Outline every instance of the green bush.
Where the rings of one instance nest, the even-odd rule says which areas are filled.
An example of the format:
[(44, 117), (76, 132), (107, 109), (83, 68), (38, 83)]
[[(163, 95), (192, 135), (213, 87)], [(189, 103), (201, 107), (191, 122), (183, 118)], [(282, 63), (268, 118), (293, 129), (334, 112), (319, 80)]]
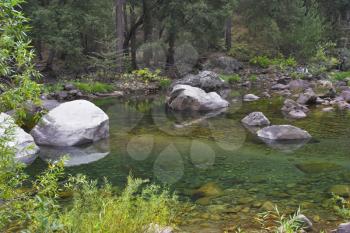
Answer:
[(257, 51), (256, 51), (247, 44), (241, 43), (234, 43), (233, 47), (231, 49), (228, 53), (228, 55), (237, 59), (241, 61), (248, 61), (253, 57), (256, 55)]
[(76, 88), (85, 93), (93, 94), (94, 93), (106, 93), (110, 92), (114, 90), (114, 87), (110, 84), (103, 83), (94, 81), (90, 81), (88, 82), (73, 82)]
[(258, 66), (262, 68), (267, 68), (271, 66), (274, 66), (282, 70), (284, 70), (290, 67), (296, 67), (298, 63), (297, 62), (293, 57), (285, 58), (282, 56), (280, 56), (276, 58), (271, 59), (268, 57), (264, 55), (262, 56), (257, 56), (251, 59), (250, 62), (253, 65)]
[(241, 77), (237, 74), (231, 75), (222, 75), (224, 74), (220, 75), (220, 78), (227, 82), (231, 84), (237, 83), (241, 81)]
[(253, 57), (250, 61), (250, 64), (261, 67), (262, 68), (268, 68), (271, 64), (272, 66), (272, 61), (266, 56), (255, 56), (257, 57)]
[(331, 77), (335, 79), (336, 80), (341, 81), (347, 78), (350, 78), (350, 71), (345, 71), (347, 72), (337, 72), (331, 73)]

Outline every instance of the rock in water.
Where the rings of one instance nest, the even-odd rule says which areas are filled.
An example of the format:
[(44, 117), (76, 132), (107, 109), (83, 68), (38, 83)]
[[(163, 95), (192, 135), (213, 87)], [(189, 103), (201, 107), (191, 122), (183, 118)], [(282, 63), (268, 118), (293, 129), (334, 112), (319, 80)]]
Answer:
[(260, 99), (261, 98), (253, 94), (248, 94), (244, 96), (243, 99), (245, 102), (252, 102)]
[(109, 118), (102, 110), (89, 101), (83, 100), (77, 100), (70, 102), (64, 103), (55, 108), (42, 118), (37, 126), (35, 126), (31, 133), (37, 144), (42, 145), (62, 147), (80, 145), (97, 141), (109, 137)]
[(266, 127), (262, 129), (257, 132), (257, 135), (261, 138), (272, 140), (295, 140), (310, 139), (311, 135), (307, 132), (301, 129), (294, 126), (288, 125), (275, 125), (267, 127)]
[(306, 93), (301, 94), (298, 99), (297, 101), (298, 103), (303, 105), (307, 104), (308, 105), (312, 104), (316, 104), (316, 101), (318, 97), (315, 93), (311, 88), (308, 89), (304, 92)]
[[(4, 139), (4, 137), (8, 137), (7, 147), (14, 148), (15, 154), (15, 158), (16, 160), (24, 163), (29, 164), (35, 160), (39, 151), (38, 147), (35, 143), (33, 137), (27, 133), (22, 129), (16, 125), (14, 119), (5, 113), (0, 113), (0, 138)], [(5, 135), (5, 131), (10, 132), (10, 135)]]
[(174, 82), (172, 86), (174, 87), (177, 85), (188, 85), (193, 87), (197, 87), (207, 92), (210, 92), (219, 90), (225, 87), (225, 82), (221, 79), (217, 73), (209, 71), (203, 71), (196, 75), (191, 75), (193, 74), (188, 75), (181, 79)]
[(242, 120), (242, 124), (243, 123), (249, 126), (265, 126), (270, 125), (270, 122), (268, 118), (261, 112), (254, 112), (252, 113), (251, 113)]
[(205, 91), (199, 88), (186, 85), (176, 85), (173, 89), (168, 100), (168, 105), (171, 109), (179, 111), (210, 111), (228, 107), (229, 103), (223, 99), (215, 92), (206, 93)]

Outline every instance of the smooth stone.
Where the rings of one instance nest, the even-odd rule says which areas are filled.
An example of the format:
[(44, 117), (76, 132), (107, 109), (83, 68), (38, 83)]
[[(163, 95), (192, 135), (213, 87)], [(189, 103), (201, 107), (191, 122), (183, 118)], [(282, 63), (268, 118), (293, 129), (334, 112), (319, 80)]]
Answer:
[(296, 221), (302, 226), (300, 226), (303, 230), (308, 231), (306, 232), (312, 231), (313, 227), (313, 223), (304, 215), (300, 214), (294, 218), (294, 221)]
[(324, 108), (323, 107), (322, 112), (327, 112), (325, 113), (332, 112), (335, 110), (333, 107), (332, 107), (327, 107), (329, 108)]
[[(7, 146), (14, 149), (15, 160), (27, 164), (31, 164), (37, 157), (39, 151), (39, 147), (35, 143), (33, 137), (17, 125), (15, 124), (15, 120), (10, 116), (4, 113), (0, 113), (0, 139), (5, 139), (6, 145)], [(12, 135), (5, 135), (6, 132), (10, 132)]]
[(288, 113), (288, 115), (290, 118), (297, 119), (302, 119), (307, 117), (306, 113), (300, 110), (292, 110), (292, 111)]
[(202, 186), (198, 189), (194, 190), (192, 194), (194, 196), (210, 197), (216, 197), (220, 196), (224, 193), (222, 189), (216, 184), (214, 182), (210, 182)]
[(238, 200), (238, 204), (248, 204), (254, 201), (254, 199), (250, 197), (243, 197)]
[(243, 99), (245, 102), (251, 102), (256, 101), (260, 99), (261, 98), (253, 94), (248, 94), (244, 96)]
[(103, 111), (91, 102), (84, 100), (73, 101), (64, 103), (53, 109), (41, 119), (31, 132), (31, 134), (34, 138), (36, 143), (40, 145), (62, 147), (66, 147), (86, 144), (98, 141), (109, 137), (109, 118)]
[(337, 231), (336, 229), (336, 233), (350, 233), (350, 222), (346, 223), (344, 223), (339, 225)]

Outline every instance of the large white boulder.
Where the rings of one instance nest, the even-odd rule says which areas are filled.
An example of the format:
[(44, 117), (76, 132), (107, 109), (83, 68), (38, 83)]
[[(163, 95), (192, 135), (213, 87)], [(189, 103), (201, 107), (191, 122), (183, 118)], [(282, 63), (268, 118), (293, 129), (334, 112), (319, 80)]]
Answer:
[(211, 111), (228, 107), (229, 103), (221, 97), (215, 92), (206, 93), (205, 91), (199, 88), (186, 85), (177, 85), (173, 87), (170, 96), (168, 100), (168, 105), (171, 109), (179, 111)]
[(36, 145), (32, 136), (24, 131), (23, 129), (16, 125), (14, 119), (10, 116), (4, 113), (0, 113), (0, 138), (5, 139), (7, 146), (14, 149), (15, 155), (16, 160), (24, 163), (29, 164), (34, 161), (37, 156), (39, 149), (37, 145)]
[(31, 133), (37, 144), (42, 145), (62, 147), (80, 145), (97, 141), (109, 137), (109, 118), (102, 110), (89, 101), (83, 100), (75, 100), (77, 101), (67, 102), (62, 104), (52, 110), (40, 120), (37, 126), (35, 126)]

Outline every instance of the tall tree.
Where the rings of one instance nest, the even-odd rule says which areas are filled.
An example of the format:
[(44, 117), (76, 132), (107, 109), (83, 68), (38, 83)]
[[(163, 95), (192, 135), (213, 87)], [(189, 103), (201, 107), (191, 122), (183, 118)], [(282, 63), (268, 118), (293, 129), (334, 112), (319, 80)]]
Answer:
[(116, 25), (116, 41), (117, 65), (117, 71), (119, 72), (123, 72), (124, 66), (124, 47), (125, 31), (126, 33), (125, 27), (126, 27), (124, 15), (126, 13), (124, 12), (125, 8), (124, 6), (126, 2), (126, 0), (116, 0), (115, 5)]

